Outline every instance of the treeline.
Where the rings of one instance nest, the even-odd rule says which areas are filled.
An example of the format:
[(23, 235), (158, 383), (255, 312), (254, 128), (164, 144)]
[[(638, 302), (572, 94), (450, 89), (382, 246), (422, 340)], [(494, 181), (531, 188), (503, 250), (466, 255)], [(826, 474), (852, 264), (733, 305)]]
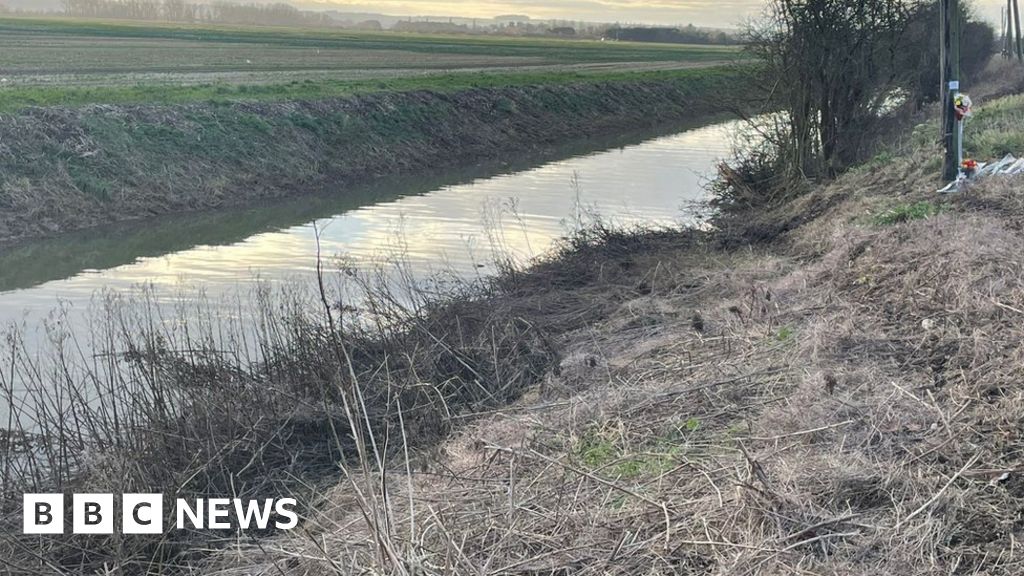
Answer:
[(470, 27), (464, 24), (458, 24), (451, 22), (411, 21), (406, 21), (402, 20), (394, 24), (392, 30), (399, 32), (422, 33), (468, 33), (472, 31)]
[(77, 17), (130, 19), (135, 20), (157, 20), (181, 22), (199, 22), (235, 24), (301, 26), (328, 26), (332, 21), (326, 14), (301, 10), (286, 4), (239, 4), (223, 1), (200, 4), (191, 3), (184, 0), (64, 0), (64, 10), (67, 15)]
[(608, 29), (606, 37), (622, 41), (668, 43), (703, 44), (739, 44), (741, 40), (722, 31), (699, 29), (691, 24), (683, 28), (661, 27), (620, 27), (616, 26)]

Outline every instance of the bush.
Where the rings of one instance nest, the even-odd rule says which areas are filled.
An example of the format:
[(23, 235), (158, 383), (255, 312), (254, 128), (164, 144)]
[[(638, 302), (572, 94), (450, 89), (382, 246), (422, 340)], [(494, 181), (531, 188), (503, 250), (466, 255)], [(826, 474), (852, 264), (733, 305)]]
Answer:
[(780, 184), (779, 176), (784, 170), (783, 162), (778, 153), (778, 147), (762, 143), (753, 147), (735, 158), (732, 163), (722, 162), (718, 168), (718, 178), (711, 183), (710, 189), (712, 197), (711, 204), (715, 209), (748, 209), (776, 200), (775, 196), (786, 191), (786, 187)]

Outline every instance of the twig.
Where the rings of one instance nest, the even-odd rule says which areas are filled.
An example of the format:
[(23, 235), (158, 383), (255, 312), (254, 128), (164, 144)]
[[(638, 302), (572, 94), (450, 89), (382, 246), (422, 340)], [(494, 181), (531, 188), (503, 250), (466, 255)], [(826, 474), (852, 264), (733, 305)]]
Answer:
[(825, 527), (843, 523), (858, 517), (860, 514), (855, 513), (837, 518), (826, 520), (805, 528), (788, 536), (782, 540), (784, 542), (797, 539), (817, 530)]
[(976, 454), (934, 495), (924, 504), (905, 518), (896, 523), (894, 530), (900, 528), (904, 523), (908, 522), (927, 509), (932, 505), (951, 487), (953, 483), (965, 473), (969, 468), (975, 464), (981, 455)]
[(860, 534), (859, 532), (846, 532), (842, 533), (829, 533), (820, 535), (794, 543), (781, 550), (782, 553), (804, 545), (809, 544), (830, 538), (842, 538), (856, 536)]
[(754, 437), (738, 438), (738, 440), (747, 441), (774, 441), (790, 437), (807, 435), (852, 424), (856, 420), (849, 420), (838, 423), (807, 430), (791, 433), (767, 437)]

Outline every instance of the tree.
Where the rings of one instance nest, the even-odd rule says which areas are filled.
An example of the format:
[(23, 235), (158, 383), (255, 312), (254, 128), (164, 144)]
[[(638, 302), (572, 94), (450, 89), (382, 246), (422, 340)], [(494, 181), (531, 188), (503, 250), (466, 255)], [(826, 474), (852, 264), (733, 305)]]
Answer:
[[(939, 20), (939, 1), (919, 1), (911, 11), (910, 22), (906, 35), (906, 43), (917, 48), (904, 52), (901, 58), (901, 66), (911, 72), (910, 95), (917, 109), (928, 103), (939, 101), (942, 94), (940, 83), (940, 43), (937, 27)], [(968, 84), (980, 75), (994, 53), (995, 31), (987, 24), (974, 18), (970, 10), (961, 3), (961, 32), (960, 63), (961, 81)]]
[(907, 45), (905, 33), (910, 21), (910, 3), (904, 0), (864, 0), (856, 3), (843, 0), (770, 0), (767, 19), (747, 31), (748, 51), (759, 61), (763, 82), (770, 90), (772, 107), (782, 110), (784, 120), (775, 126), (774, 135), (780, 166), (792, 175), (831, 177), (855, 160), (889, 100), (909, 84), (910, 73), (900, 65), (904, 51), (922, 48)]

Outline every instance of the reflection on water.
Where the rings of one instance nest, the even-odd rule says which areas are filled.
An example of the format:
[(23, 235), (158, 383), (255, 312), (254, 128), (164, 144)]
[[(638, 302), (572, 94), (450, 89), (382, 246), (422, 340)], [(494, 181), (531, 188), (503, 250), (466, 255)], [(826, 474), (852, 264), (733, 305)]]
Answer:
[(0, 253), (0, 324), (41, 318), (59, 302), (84, 310), (98, 289), (128, 291), (150, 283), (156, 295), (178, 300), (194, 289), (214, 298), (246, 291), (258, 279), (271, 282), (302, 281), (315, 274), (318, 230), (321, 253), (344, 255), (356, 265), (398, 252), (418, 275), (444, 268), (462, 274), (476, 274), (489, 261), (494, 238), (522, 259), (538, 255), (569, 230), (580, 205), (616, 223), (676, 223), (686, 218), (685, 205), (703, 198), (701, 186), (717, 159), (727, 153), (729, 125), (724, 123), (600, 152), (585, 153), (537, 166), (488, 166), (426, 178), (384, 180), (328, 196), (304, 198), (228, 212), (184, 216), (78, 234), (7, 249)]

